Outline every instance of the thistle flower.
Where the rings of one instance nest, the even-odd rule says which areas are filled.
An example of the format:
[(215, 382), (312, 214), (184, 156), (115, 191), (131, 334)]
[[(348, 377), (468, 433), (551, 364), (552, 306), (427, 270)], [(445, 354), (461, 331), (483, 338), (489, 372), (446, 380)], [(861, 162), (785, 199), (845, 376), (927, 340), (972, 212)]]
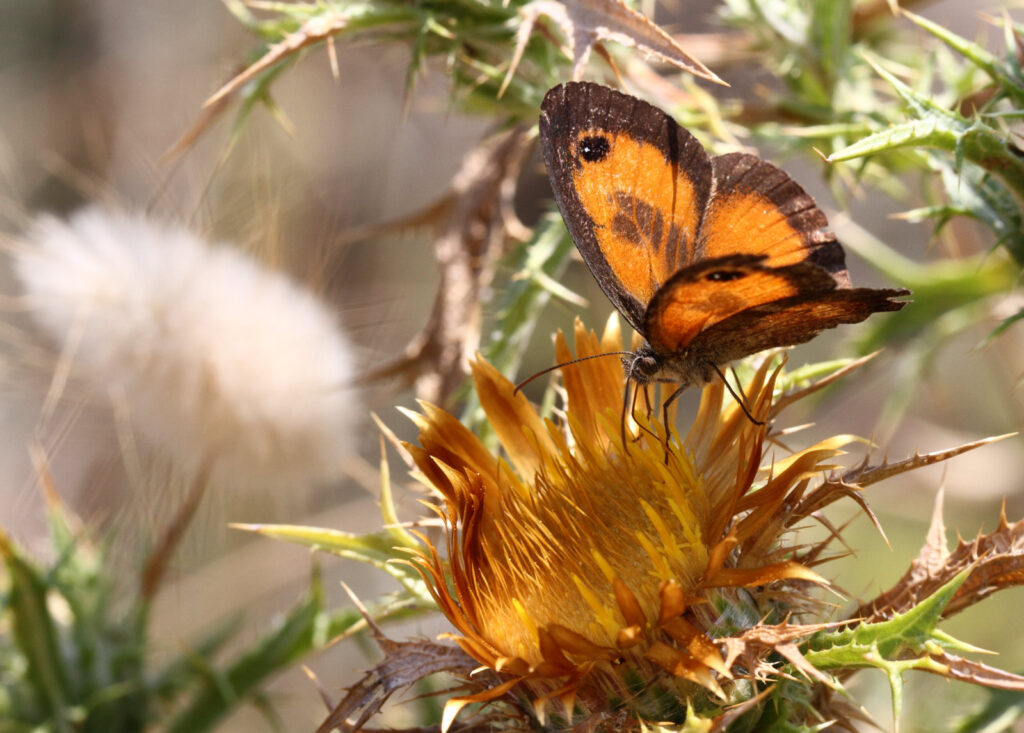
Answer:
[[(415, 560), (438, 605), (458, 631), (454, 642), (495, 675), (487, 689), (448, 701), (443, 725), (449, 726), (462, 706), (518, 693), (529, 696), (535, 714), (543, 720), (550, 702), (560, 702), (568, 721), (575, 710), (589, 717), (626, 709), (638, 720), (683, 719), (687, 708), (712, 709), (733, 698), (732, 664), (712, 641), (767, 619), (777, 622), (800, 612), (808, 601), (798, 587), (825, 581), (778, 543), (794, 502), (847, 438), (832, 439), (777, 462), (762, 465), (767, 426), (749, 420), (718, 384), (706, 388), (692, 429), (681, 439), (653, 416), (637, 415), (623, 444), (620, 428), (624, 383), (621, 365), (611, 359), (592, 359), (563, 368), (567, 405), (564, 430), (539, 414), (495, 369), (480, 359), (471, 366), (479, 399), (508, 459), (492, 455), (474, 435), (450, 415), (430, 405), (411, 417), (419, 429), (419, 445), (407, 445), (424, 482), (444, 498), (437, 510), (446, 528), (446, 559), (429, 543)], [(775, 376), (765, 364), (747, 388), (752, 413), (765, 417), (770, 410)], [(621, 340), (613, 321), (601, 341), (578, 324), (575, 333), (578, 358), (618, 349)], [(555, 347), (560, 362), (572, 356), (560, 334)], [(748, 674), (766, 671), (756, 661), (744, 660)]]
[(102, 399), (114, 398), (127, 407), (134, 428), (146, 442), (167, 454), (188, 472), (208, 463), (217, 483), (307, 482), (337, 475), (338, 461), (349, 441), (354, 419), (351, 390), (352, 354), (331, 313), (307, 291), (229, 246), (208, 244), (190, 231), (137, 215), (118, 214), (95, 207), (82, 210), (65, 222), (51, 216), (41, 217), (15, 252), (15, 266), (32, 318), (60, 351), (72, 377)]

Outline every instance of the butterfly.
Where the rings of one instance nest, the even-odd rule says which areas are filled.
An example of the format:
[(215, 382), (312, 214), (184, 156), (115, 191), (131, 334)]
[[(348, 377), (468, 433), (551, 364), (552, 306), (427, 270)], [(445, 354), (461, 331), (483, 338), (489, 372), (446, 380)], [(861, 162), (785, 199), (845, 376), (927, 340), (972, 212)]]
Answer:
[(851, 288), (843, 250), (813, 198), (777, 166), (745, 152), (710, 157), (695, 137), (665, 112), (641, 100), (596, 83), (574, 82), (549, 89), (541, 105), (540, 140), (556, 201), (581, 256), (613, 305), (644, 339), (643, 345), (624, 360), (628, 379), (635, 383), (674, 382), (681, 389), (711, 381), (721, 365), (763, 350), (802, 343), (839, 324), (860, 322), (875, 312), (903, 309), (905, 289)]

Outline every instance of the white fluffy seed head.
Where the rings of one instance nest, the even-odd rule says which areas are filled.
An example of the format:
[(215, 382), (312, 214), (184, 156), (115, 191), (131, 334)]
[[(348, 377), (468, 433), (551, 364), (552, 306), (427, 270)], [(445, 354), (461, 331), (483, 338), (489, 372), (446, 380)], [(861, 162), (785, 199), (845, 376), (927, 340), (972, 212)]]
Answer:
[(209, 245), (190, 231), (143, 217), (87, 208), (65, 222), (47, 215), (38, 221), (15, 256), (15, 268), (34, 320), (70, 361), (72, 376), (101, 397), (123, 400), (137, 434), (189, 472), (208, 461), (215, 483), (311, 482), (336, 477), (342, 455), (349, 449), (358, 410), (352, 390), (353, 358), (332, 314), (306, 290), (227, 245)]

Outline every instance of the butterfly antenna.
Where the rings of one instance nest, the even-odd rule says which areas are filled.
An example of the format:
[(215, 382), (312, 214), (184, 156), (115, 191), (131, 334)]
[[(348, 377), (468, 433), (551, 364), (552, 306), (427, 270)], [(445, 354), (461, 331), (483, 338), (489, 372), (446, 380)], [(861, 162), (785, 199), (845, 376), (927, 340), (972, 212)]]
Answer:
[(513, 397), (525, 386), (539, 377), (567, 366), (592, 359), (608, 356), (616, 356), (631, 355), (633, 352), (625, 351), (618, 351), (614, 352), (607, 352), (581, 357), (549, 367), (535, 373), (531, 376), (516, 385), (513, 392)]
[(734, 389), (717, 365), (712, 363), (711, 366), (722, 381), (726, 388), (741, 408), (746, 417), (754, 424), (762, 427), (766, 422), (757, 419), (753, 416), (748, 406), (746, 397), (742, 392), (742, 386), (739, 393)]

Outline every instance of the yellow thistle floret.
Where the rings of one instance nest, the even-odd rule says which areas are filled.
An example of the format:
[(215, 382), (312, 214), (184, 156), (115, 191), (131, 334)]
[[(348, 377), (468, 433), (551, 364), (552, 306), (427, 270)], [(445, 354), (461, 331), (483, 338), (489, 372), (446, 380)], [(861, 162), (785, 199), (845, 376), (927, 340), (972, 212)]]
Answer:
[[(694, 423), (683, 440), (660, 422), (661, 406), (637, 411), (622, 436), (624, 374), (617, 358), (581, 361), (561, 369), (567, 400), (563, 425), (541, 418), (525, 397), (483, 359), (473, 362), (472, 372), (481, 405), (507, 457), (496, 457), (456, 418), (429, 404), (412, 417), (419, 429), (419, 445), (407, 446), (426, 484), (440, 493), (444, 504), (437, 508), (446, 528), (446, 558), (429, 543), (416, 561), (439, 606), (458, 631), (453, 640), (501, 680), (484, 692), (448, 701), (445, 728), (464, 704), (498, 698), (517, 686), (528, 692), (541, 719), (550, 700), (560, 701), (569, 719), (576, 704), (585, 713), (610, 710), (609, 699), (628, 709), (638, 687), (660, 686), (684, 706), (697, 694), (725, 702), (732, 660), (725, 659), (712, 639), (728, 631), (719, 627), (731, 598), (751, 594), (738, 588), (825, 581), (807, 567), (788, 558), (776, 540), (784, 528), (784, 505), (847, 439), (836, 438), (762, 469), (762, 455), (768, 427), (751, 420), (718, 383), (705, 387)], [(765, 364), (746, 387), (751, 413), (764, 419), (770, 411), (775, 373)], [(616, 320), (600, 339), (576, 324), (576, 356), (583, 358), (621, 348)], [(555, 342), (559, 362), (573, 357), (560, 333)], [(755, 603), (751, 625), (767, 612)], [(798, 610), (804, 595), (781, 615)]]

